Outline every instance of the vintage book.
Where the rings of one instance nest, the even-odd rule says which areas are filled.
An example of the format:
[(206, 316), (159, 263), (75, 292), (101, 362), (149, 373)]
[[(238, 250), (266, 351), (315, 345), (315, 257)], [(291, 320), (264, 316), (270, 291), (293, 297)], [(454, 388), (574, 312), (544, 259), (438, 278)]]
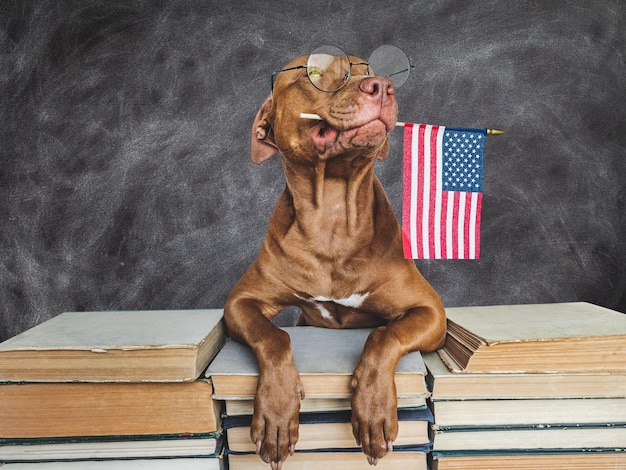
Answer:
[(106, 439), (88, 438), (79, 438), (71, 440), (56, 439), (52, 440), (0, 440), (0, 462), (30, 462), (76, 460), (110, 459), (112, 460), (141, 458), (146, 459), (184, 457), (216, 457), (222, 448), (222, 441), (221, 436), (213, 434), (199, 435), (178, 436), (174, 435), (164, 436), (129, 437), (122, 439), (110, 438)]
[(0, 344), (0, 381), (49, 382), (61, 382), (76, 381), (87, 382), (116, 381), (120, 382), (165, 381), (192, 381), (198, 377), (225, 341), (225, 330), (222, 318), (222, 309), (196, 310), (130, 311), (98, 312), (67, 312), (38, 325)]
[(432, 408), (437, 425), (446, 427), (459, 426), (502, 426), (547, 425), (574, 426), (593, 424), (600, 425), (610, 423), (626, 423), (626, 399), (622, 398), (604, 399), (555, 399), (473, 400), (454, 401), (444, 400), (432, 402)]
[(463, 451), (526, 450), (570, 450), (599, 449), (612, 450), (625, 447), (626, 439), (626, 423), (599, 426), (558, 426), (500, 427), (487, 428), (481, 427), (469, 428), (447, 428), (434, 424), (434, 438), (433, 451)]
[[(311, 412), (340, 411), (351, 409), (351, 400), (348, 398), (313, 398), (305, 397), (300, 403), (300, 413)], [(230, 416), (247, 415), (253, 414), (254, 410), (254, 404), (252, 399), (241, 399), (237, 400), (224, 400), (225, 414)], [(426, 396), (419, 396), (413, 397), (398, 397), (398, 408), (426, 408)]]
[(609, 452), (585, 451), (586, 452), (530, 453), (474, 454), (436, 453), (432, 454), (431, 470), (459, 470), (478, 469), (501, 470), (538, 470), (555, 469), (578, 470), (611, 470), (626, 469), (626, 449), (617, 449)]
[[(299, 437), (296, 448), (301, 451), (306, 450), (318, 450), (358, 448), (352, 431), (351, 418), (351, 412), (310, 413), (300, 413)], [(432, 421), (432, 415), (428, 409), (419, 410), (398, 410), (398, 436), (394, 443), (394, 448), (423, 446), (429, 443), (429, 426)], [(233, 452), (255, 452), (255, 446), (250, 437), (250, 416), (241, 416), (243, 417), (225, 418), (224, 425), (228, 442), (228, 449)]]
[(32, 438), (74, 436), (112, 436), (156, 434), (212, 433), (220, 429), (221, 417), (220, 402), (212, 400), (212, 385), (203, 379), (192, 382), (162, 383), (44, 383), (0, 384), (0, 438)]
[(446, 366), (437, 353), (424, 353), (423, 358), (427, 367), (428, 373), (426, 378), (431, 395), (431, 400), (501, 399), (544, 398), (626, 398), (626, 373), (571, 373), (531, 374), (513, 373), (467, 374), (453, 373)]
[(447, 308), (448, 329), (444, 346), (439, 352), (446, 365), (454, 372), (502, 372), (517, 373), (599, 372), (626, 373), (626, 315), (603, 307), (584, 302), (568, 303)]
[[(290, 334), (295, 364), (300, 376), (307, 397), (348, 398), (352, 395), (350, 385), (352, 374), (358, 364), (363, 346), (372, 329), (349, 329), (339, 330), (303, 326), (282, 328)], [(230, 339), (207, 369), (205, 374), (213, 382), (215, 399), (252, 398), (255, 394), (258, 375), (258, 366), (251, 349)], [(425, 374), (426, 369), (420, 352), (413, 352), (402, 357), (397, 366), (395, 379), (398, 396), (426, 396)]]
[(225, 467), (222, 456), (207, 458), (202, 457), (180, 458), (154, 458), (123, 460), (101, 460), (79, 461), (52, 461), (31, 463), (21, 462), (6, 462), (2, 467), (3, 470), (117, 470), (223, 470)]
[[(289, 457), (282, 467), (286, 470), (311, 470), (322, 469), (361, 470), (371, 468), (368, 464), (365, 455), (360, 452), (327, 452), (313, 453), (297, 452)], [(427, 464), (426, 453), (417, 451), (405, 452), (394, 451), (379, 460), (376, 466), (376, 470), (427, 470)], [(228, 459), (231, 470), (267, 470), (269, 465), (260, 460), (258, 455), (245, 454), (241, 455), (229, 454)]]

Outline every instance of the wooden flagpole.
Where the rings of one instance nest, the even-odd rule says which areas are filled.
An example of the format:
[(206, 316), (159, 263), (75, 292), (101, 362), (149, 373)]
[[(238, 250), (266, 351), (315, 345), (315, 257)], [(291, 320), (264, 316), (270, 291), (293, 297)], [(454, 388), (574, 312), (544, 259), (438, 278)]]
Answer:
[[(301, 113), (299, 118), (317, 120), (322, 120), (322, 119), (319, 115), (310, 113)], [(486, 131), (487, 135), (493, 135), (495, 136), (504, 134), (504, 131), (499, 129), (494, 129), (488, 128)], [(397, 122), (396, 125), (397, 127), (404, 126), (406, 122)]]

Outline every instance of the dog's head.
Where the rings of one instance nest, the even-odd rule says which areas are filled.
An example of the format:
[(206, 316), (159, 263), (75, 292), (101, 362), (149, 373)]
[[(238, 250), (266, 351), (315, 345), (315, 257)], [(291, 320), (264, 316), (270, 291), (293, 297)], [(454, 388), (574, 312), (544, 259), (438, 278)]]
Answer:
[[(253, 123), (251, 149), (252, 160), (256, 163), (261, 163), (279, 151), (287, 160), (310, 163), (337, 157), (351, 158), (358, 155), (381, 159), (386, 158), (389, 150), (389, 134), (396, 124), (397, 108), (394, 85), (388, 78), (373, 75), (368, 64), (358, 57), (350, 56), (349, 76), (336, 91), (323, 91), (325, 78), (307, 66), (307, 57), (303, 56), (293, 61), (277, 74), (271, 95), (267, 97), (257, 114)], [(301, 113), (317, 114), (322, 120), (301, 119)], [(330, 57), (329, 61), (340, 59)], [(325, 70), (332, 66), (325, 64)]]

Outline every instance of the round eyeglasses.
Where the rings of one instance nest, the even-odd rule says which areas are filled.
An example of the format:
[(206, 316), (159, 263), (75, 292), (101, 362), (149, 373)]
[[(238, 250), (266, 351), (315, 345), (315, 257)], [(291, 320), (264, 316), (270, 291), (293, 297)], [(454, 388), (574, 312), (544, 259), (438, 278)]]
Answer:
[(369, 76), (377, 75), (389, 78), (397, 89), (407, 81), (412, 66), (407, 56), (400, 48), (390, 45), (381, 46), (373, 52), (367, 62), (351, 62), (348, 56), (338, 47), (330, 45), (326, 45), (317, 48), (309, 55), (306, 64), (287, 68), (272, 73), (271, 86), (273, 91), (275, 80), (278, 74), (282, 72), (299, 69), (306, 69), (308, 78), (313, 85), (321, 91), (334, 92), (342, 88), (351, 76), (353, 66), (364, 66), (364, 75)]

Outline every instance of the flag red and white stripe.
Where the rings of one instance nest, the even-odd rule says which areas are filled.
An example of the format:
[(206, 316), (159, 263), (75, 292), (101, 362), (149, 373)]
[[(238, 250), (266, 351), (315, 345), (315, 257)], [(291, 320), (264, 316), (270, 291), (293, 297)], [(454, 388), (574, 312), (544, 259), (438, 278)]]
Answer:
[(478, 259), (480, 252), (480, 226), (482, 202), (483, 155), (486, 130), (460, 129), (421, 124), (406, 124), (404, 130), (404, 168), (402, 221), (404, 254), (406, 258), (429, 259)]

